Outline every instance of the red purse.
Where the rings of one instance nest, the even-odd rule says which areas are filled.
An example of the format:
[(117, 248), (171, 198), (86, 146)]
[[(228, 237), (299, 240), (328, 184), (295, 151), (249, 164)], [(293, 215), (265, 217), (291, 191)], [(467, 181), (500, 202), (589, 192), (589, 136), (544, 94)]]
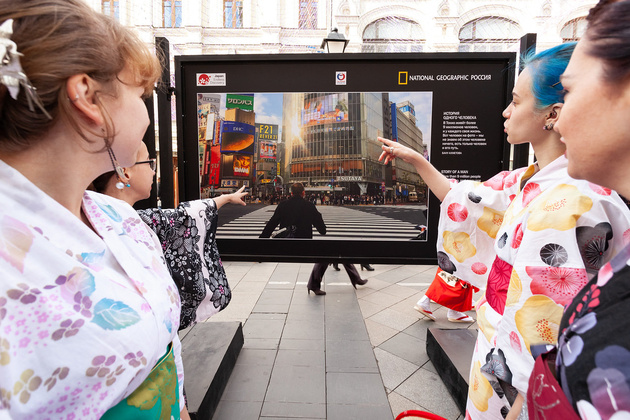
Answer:
[(572, 420), (580, 420), (580, 416), (576, 413), (571, 404), (565, 395), (560, 385), (549, 367), (549, 363), (554, 364), (557, 348), (552, 351), (541, 355), (536, 359), (532, 373), (529, 380), (529, 385), (527, 395), (527, 406), (530, 419), (535, 420), (555, 419)]
[(478, 291), (479, 289), (453, 275), (446, 272), (439, 268), (438, 269), (433, 281), (427, 290), (425, 295), (437, 303), (450, 309), (462, 312), (468, 311), (472, 309), (472, 301), (474, 292)]

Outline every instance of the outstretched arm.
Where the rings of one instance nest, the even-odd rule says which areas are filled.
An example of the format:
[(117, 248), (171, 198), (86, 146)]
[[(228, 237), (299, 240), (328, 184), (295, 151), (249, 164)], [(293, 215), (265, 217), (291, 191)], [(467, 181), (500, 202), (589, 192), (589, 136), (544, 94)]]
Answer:
[(422, 178), (436, 197), (442, 202), (446, 195), (450, 190), (450, 181), (443, 175), (428, 161), (419, 153), (408, 147), (396, 142), (378, 136), (378, 141), (383, 142), (382, 151), (378, 161), (382, 161), (386, 164), (394, 160), (395, 157), (413, 165), (418, 173)]
[(215, 203), (218, 211), (224, 204), (229, 203), (235, 204), (246, 205), (242, 198), (249, 193), (243, 192), (246, 186), (242, 186), (238, 191), (230, 194), (224, 194), (220, 196), (214, 198)]

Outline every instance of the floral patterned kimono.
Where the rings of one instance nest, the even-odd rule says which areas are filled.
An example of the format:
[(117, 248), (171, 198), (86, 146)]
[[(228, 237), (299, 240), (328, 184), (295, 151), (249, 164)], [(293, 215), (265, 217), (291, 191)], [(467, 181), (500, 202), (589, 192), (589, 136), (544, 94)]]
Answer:
[(467, 417), (474, 419), (504, 418), (518, 392), (526, 396), (529, 377), (535, 363), (530, 350), (531, 345), (556, 344), (563, 309), (606, 261), (622, 249), (630, 231), (630, 211), (616, 193), (586, 181), (571, 179), (567, 173), (567, 160), (563, 155), (539, 171), (537, 164), (511, 172), (502, 172), (484, 183), (468, 181), (454, 185), (443, 201), (438, 244), (439, 267), (477, 286), (486, 287), (485, 295), (477, 304), (477, 320), (479, 331), (471, 365)]
[(206, 319), (224, 309), (231, 300), (231, 292), (216, 244), (216, 232), (218, 220), (218, 210), (213, 199), (203, 199), (180, 204), (175, 210), (151, 209), (138, 211), (142, 219), (157, 235), (161, 243), (169, 270), (178, 288), (181, 301), (181, 315), (179, 328), (183, 329)]
[[(127, 399), (127, 407), (151, 414), (152, 418), (179, 418), (179, 411), (183, 408), (181, 348), (177, 334), (180, 316), (180, 304), (177, 290), (166, 267), (159, 241), (130, 206), (118, 200), (93, 192), (85, 192), (81, 209), (95, 230), (89, 228), (66, 209), (40, 190), (17, 171), (0, 161), (0, 303), (0, 416), (24, 419), (99, 419), (108, 409)], [(163, 382), (148, 392), (128, 398), (150, 374), (157, 361), (167, 354), (167, 349), (172, 349), (174, 362), (168, 365)]]

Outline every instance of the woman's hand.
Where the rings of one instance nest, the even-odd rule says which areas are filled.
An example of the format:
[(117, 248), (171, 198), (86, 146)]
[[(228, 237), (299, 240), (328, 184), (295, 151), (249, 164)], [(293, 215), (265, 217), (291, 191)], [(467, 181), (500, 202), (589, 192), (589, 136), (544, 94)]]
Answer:
[(220, 196), (214, 198), (215, 204), (219, 210), (224, 204), (228, 203), (235, 204), (246, 205), (246, 203), (241, 199), (248, 194), (248, 192), (244, 192), (245, 186), (243, 186), (237, 191), (233, 193), (229, 194), (224, 194)]
[(450, 181), (436, 169), (423, 155), (412, 149), (399, 143), (378, 136), (378, 141), (383, 142), (382, 151), (378, 161), (382, 161), (386, 164), (394, 160), (394, 158), (399, 158), (408, 163), (412, 164), (418, 173), (425, 182), (436, 197), (442, 201), (450, 189)]
[(422, 155), (414, 150), (399, 143), (391, 140), (380, 137), (378, 137), (378, 141), (384, 143), (382, 147), (383, 151), (379, 157), (379, 161), (385, 160), (382, 163), (387, 164), (395, 159), (393, 158), (399, 158), (408, 163), (413, 163), (419, 159), (425, 159)]
[(523, 404), (525, 400), (524, 396), (520, 393), (519, 392), (511, 408), (506, 417), (506, 420), (517, 420), (519, 417), (523, 408)]
[(234, 204), (246, 205), (242, 198), (248, 194), (248, 192), (244, 192), (245, 186), (242, 186), (239, 190), (233, 193), (229, 194), (226, 195), (227, 201), (228, 202)]

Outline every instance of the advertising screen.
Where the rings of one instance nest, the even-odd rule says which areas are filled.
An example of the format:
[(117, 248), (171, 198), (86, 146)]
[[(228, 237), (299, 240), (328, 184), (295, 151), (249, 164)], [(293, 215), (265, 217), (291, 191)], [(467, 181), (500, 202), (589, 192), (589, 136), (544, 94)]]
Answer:
[(221, 121), (221, 153), (236, 153), (234, 152), (253, 154), (254, 152), (254, 135), (255, 127), (249, 124), (235, 121)]
[(260, 158), (263, 159), (276, 159), (276, 154), (277, 146), (276, 142), (264, 141), (259, 141), (260, 149)]
[(247, 155), (234, 154), (230, 155), (222, 155), (222, 167), (221, 171), (224, 177), (243, 177), (248, 178), (251, 174), (251, 167), (252, 157)]
[[(251, 201), (233, 215), (220, 219), (217, 235), (222, 255), (229, 259), (300, 261), (319, 261), (334, 260), (435, 264), (440, 205), (411, 164), (397, 159), (385, 166), (379, 159), (383, 145), (376, 138), (385, 137), (417, 150), (449, 179), (484, 181), (510, 166), (510, 147), (505, 138), (502, 112), (509, 102), (515, 78), (516, 53), (400, 53), (396, 54), (329, 54), (261, 56), (176, 56), (176, 77), (178, 109), (179, 201), (198, 199), (200, 195), (199, 174), (191, 171), (199, 156), (189, 139), (200, 139), (203, 126), (185, 110), (199, 106), (194, 100), (200, 95), (211, 95), (220, 108), (214, 114), (215, 131), (220, 136), (221, 166), (219, 186), (233, 188), (248, 185)], [(313, 239), (258, 239), (280, 200), (287, 199), (293, 183), (301, 183), (305, 188), (305, 199), (311, 201), (322, 215), (328, 228), (325, 236), (314, 233)], [(221, 212), (234, 212), (228, 205)], [(342, 81), (336, 76), (341, 72), (345, 75)]]

